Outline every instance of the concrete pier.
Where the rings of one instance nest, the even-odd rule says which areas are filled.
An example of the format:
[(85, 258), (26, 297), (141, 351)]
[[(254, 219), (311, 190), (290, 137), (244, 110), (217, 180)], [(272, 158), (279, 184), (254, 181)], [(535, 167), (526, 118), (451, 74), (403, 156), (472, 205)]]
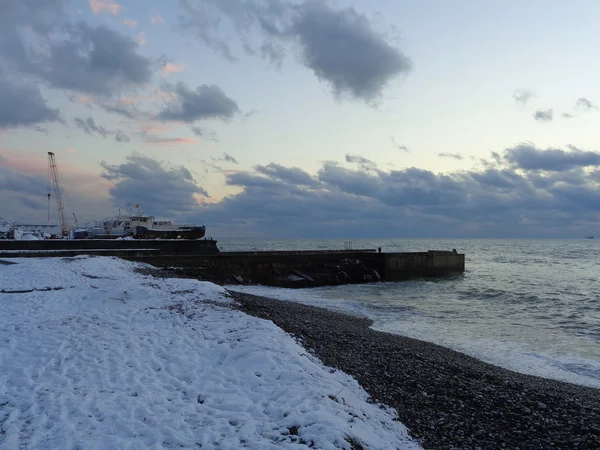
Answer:
[(174, 269), (186, 275), (223, 283), (254, 283), (290, 287), (299, 287), (380, 281), (397, 281), (418, 277), (438, 277), (465, 271), (465, 255), (451, 251), (406, 252), (402, 253), (379, 253), (372, 249), (304, 251), (224, 252), (219, 251), (215, 240), (119, 240), (46, 240), (42, 241), (0, 241), (0, 258), (21, 257), (62, 257), (82, 255), (115, 256), (129, 260), (147, 263), (156, 267)]

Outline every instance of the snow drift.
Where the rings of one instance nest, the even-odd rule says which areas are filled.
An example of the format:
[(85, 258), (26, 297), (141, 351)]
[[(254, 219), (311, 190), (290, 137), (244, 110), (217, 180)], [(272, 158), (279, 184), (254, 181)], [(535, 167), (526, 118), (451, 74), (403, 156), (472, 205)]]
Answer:
[(184, 279), (158, 279), (135, 272), (142, 265), (106, 257), (80, 257), (76, 258), (15, 259), (13, 264), (0, 264), (0, 367), (0, 448), (160, 449), (165, 448), (207, 449), (297, 449), (306, 448), (337, 449), (377, 449), (418, 448), (392, 410), (370, 402), (367, 394), (352, 377), (323, 365), (271, 322), (255, 318), (231, 308), (232, 302), (223, 288), (210, 283)]

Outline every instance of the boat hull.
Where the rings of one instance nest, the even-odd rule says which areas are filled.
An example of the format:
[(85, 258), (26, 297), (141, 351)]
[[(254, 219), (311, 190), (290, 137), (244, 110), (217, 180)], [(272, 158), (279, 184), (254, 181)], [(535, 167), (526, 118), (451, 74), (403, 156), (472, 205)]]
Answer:
[(135, 235), (132, 237), (135, 239), (185, 239), (189, 240), (205, 238), (206, 229), (203, 225), (197, 227), (188, 227), (176, 229), (163, 230), (159, 229), (148, 229), (144, 227), (137, 227)]

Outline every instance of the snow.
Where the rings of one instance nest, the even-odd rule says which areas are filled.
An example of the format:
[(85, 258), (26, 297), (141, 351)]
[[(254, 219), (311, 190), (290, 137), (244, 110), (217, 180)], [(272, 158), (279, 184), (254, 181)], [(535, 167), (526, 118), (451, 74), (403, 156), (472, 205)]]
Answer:
[(159, 279), (137, 273), (135, 269), (144, 265), (109, 257), (80, 257), (72, 258), (23, 258), (0, 261), (0, 343), (0, 449), (26, 448), (147, 449), (177, 448), (196, 449), (299, 449), (304, 448), (349, 449), (352, 438), (366, 449), (419, 448), (391, 409), (369, 402), (367, 393), (348, 374), (326, 367), (271, 322), (249, 316), (233, 308), (226, 290), (211, 283), (187, 279)]

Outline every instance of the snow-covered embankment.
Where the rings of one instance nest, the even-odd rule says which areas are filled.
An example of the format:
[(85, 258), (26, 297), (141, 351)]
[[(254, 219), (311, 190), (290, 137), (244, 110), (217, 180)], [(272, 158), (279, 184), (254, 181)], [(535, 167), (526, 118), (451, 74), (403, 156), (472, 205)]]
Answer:
[(271, 323), (233, 309), (225, 290), (213, 284), (185, 279), (157, 279), (135, 272), (139, 265), (108, 257), (82, 257), (74, 258), (16, 259), (0, 268), (0, 448), (124, 448), (280, 449), (284, 448), (367, 449), (417, 448), (391, 410), (369, 402), (367, 395), (351, 376), (324, 366), (281, 330)]

